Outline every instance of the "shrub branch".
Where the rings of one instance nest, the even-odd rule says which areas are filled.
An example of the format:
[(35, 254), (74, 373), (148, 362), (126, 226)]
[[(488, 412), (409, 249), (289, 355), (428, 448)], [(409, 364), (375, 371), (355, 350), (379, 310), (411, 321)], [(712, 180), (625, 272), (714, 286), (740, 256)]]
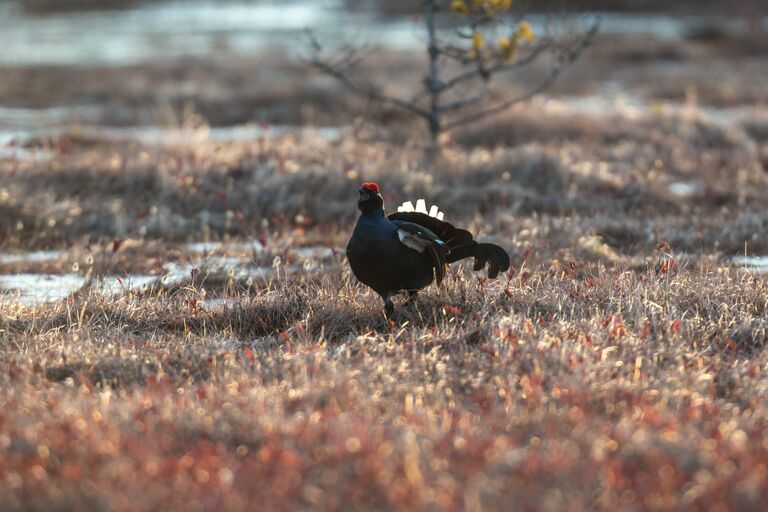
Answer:
[[(516, 104), (528, 100), (547, 89), (582, 53), (595, 37), (599, 24), (597, 20), (571, 46), (560, 52), (555, 63), (543, 79), (531, 89), (515, 97), (504, 99), (493, 105), (477, 109), (492, 101), (490, 83), (494, 76), (519, 70), (532, 64), (545, 54), (555, 54), (558, 46), (554, 40), (546, 39), (535, 45), (523, 45), (524, 55), (515, 59), (521, 39), (530, 42), (535, 37), (527, 22), (521, 22), (519, 31), (499, 45), (499, 50), (494, 53), (486, 49), (481, 27), (501, 20), (501, 13), (466, 13), (469, 32), (458, 30), (460, 39), (469, 39), (474, 47), (467, 49), (455, 44), (443, 45), (437, 35), (437, 18), (444, 5), (438, 0), (423, 0), (425, 27), (427, 35), (426, 48), (428, 63), (422, 89), (409, 100), (383, 93), (374, 86), (361, 84), (350, 75), (350, 70), (362, 60), (360, 50), (355, 48), (343, 49), (341, 58), (332, 61), (322, 56), (322, 47), (313, 34), (309, 34), (313, 51), (308, 63), (323, 73), (332, 77), (353, 93), (371, 100), (395, 106), (423, 119), (428, 126), (431, 141), (430, 150), (436, 149), (440, 133), (501, 113)], [(459, 98), (447, 101), (445, 95), (473, 82), (482, 81), (482, 90), (476, 93), (462, 94)], [(441, 77), (441, 62), (447, 59), (456, 61), (465, 68), (456, 74), (446, 78)]]

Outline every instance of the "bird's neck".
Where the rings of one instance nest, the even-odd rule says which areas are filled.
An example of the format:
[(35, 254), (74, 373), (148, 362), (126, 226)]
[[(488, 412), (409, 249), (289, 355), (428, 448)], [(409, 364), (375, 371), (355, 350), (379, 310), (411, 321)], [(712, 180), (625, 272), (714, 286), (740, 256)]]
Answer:
[(368, 211), (364, 211), (361, 213), (360, 220), (370, 220), (377, 219), (385, 217), (385, 213), (383, 208), (376, 208), (378, 209)]

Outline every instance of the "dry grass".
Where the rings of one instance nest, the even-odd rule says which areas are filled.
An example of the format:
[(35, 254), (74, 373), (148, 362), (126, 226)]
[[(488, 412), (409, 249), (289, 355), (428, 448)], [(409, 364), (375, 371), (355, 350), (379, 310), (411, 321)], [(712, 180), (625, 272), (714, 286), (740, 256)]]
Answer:
[(431, 291), (413, 307), (403, 307), (397, 326), (383, 323), (378, 298), (354, 285), (343, 262), (336, 262), (324, 275), (302, 277), (278, 290), (266, 288), (235, 296), (236, 306), (220, 310), (192, 304), (200, 289), (131, 294), (115, 300), (87, 294), (65, 304), (34, 311), (3, 305), (0, 328), (2, 342), (0, 440), (3, 501), (9, 509), (156, 509), (170, 507), (201, 509), (246, 509), (256, 501), (268, 508), (474, 509), (518, 506), (540, 510), (634, 508), (758, 508), (768, 491), (761, 468), (768, 460), (764, 343), (768, 335), (768, 281), (705, 264), (664, 272), (653, 267), (637, 272), (597, 266), (526, 266), (522, 272), (493, 282), (478, 281), (463, 268), (454, 272), (441, 292)]
[[(415, 305), (401, 307), (396, 325), (384, 322), (379, 298), (355, 283), (342, 257), (334, 257), (318, 270), (280, 275), (248, 286), (215, 277), (108, 298), (87, 290), (60, 304), (31, 308), (10, 302), (0, 306), (0, 498), (10, 510), (244, 509), (256, 502), (269, 509), (496, 509), (511, 506), (541, 510), (586, 509), (759, 508), (768, 492), (762, 467), (768, 462), (765, 343), (768, 336), (768, 280), (731, 270), (717, 255), (730, 243), (734, 251), (744, 245), (742, 227), (765, 226), (758, 196), (766, 182), (741, 145), (700, 125), (660, 125), (669, 133), (655, 139), (647, 125), (626, 123), (631, 137), (615, 132), (625, 160), (599, 169), (611, 146), (588, 134), (559, 149), (559, 124), (547, 120), (540, 129), (553, 137), (508, 150), (499, 134), (498, 149), (446, 150), (440, 180), (421, 172), (415, 151), (345, 138), (340, 143), (285, 137), (247, 144), (204, 143), (192, 149), (157, 150), (100, 144), (81, 149), (76, 142), (52, 162), (11, 168), (3, 207), (39, 220), (20, 230), (11, 221), (5, 238), (23, 246), (73, 242), (66, 255), (37, 269), (62, 272), (90, 260), (99, 273), (145, 272), (187, 258), (182, 247), (159, 243), (156, 232), (183, 239), (201, 235), (261, 237), (267, 248), (254, 262), (269, 266), (276, 255), (291, 262), (290, 248), (300, 245), (343, 245), (354, 216), (354, 190), (360, 179), (378, 178), (392, 204), (402, 195), (435, 197), (456, 219), (512, 250), (515, 272), (489, 283), (461, 267), (453, 270), (442, 290), (428, 290)], [(731, 214), (713, 194), (674, 200), (664, 193), (669, 182), (684, 179), (718, 184), (730, 205), (738, 196), (742, 205), (726, 231), (723, 219)], [(744, 163), (741, 171), (685, 160), (698, 157), (697, 150), (673, 151), (709, 143), (713, 160)], [(635, 162), (644, 155), (661, 155), (669, 163), (648, 178)], [(642, 201), (622, 189), (641, 180)], [(113, 237), (132, 237), (113, 252)], [(160, 218), (175, 219), (174, 230), (161, 227)], [(218, 297), (229, 298), (225, 306), (205, 305)], [(763, 232), (751, 245), (764, 249)], [(240, 212), (225, 225), (228, 208)], [(739, 180), (719, 178), (733, 171)]]

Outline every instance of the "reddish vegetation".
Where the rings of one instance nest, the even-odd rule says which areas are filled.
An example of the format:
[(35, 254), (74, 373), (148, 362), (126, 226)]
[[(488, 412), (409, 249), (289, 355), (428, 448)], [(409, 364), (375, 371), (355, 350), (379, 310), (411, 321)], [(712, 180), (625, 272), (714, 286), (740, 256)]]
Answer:
[(626, 272), (594, 268), (571, 273), (531, 263), (531, 278), (473, 284), (459, 271), (441, 293), (431, 293), (390, 327), (380, 319), (377, 298), (350, 284), (347, 270), (339, 280), (337, 262), (328, 274), (287, 283), (301, 302), (267, 288), (237, 296), (237, 306), (223, 310), (201, 306), (193, 319), (172, 306), (197, 292), (192, 288), (169, 294), (132, 294), (116, 301), (88, 294), (67, 305), (30, 313), (6, 307), (3, 316), (4, 357), (0, 369), (0, 472), (2, 500), (12, 508), (45, 509), (54, 503), (61, 508), (158, 509), (247, 509), (257, 502), (266, 508), (499, 508), (510, 504), (537, 509), (757, 507), (768, 491), (763, 467), (768, 461), (768, 412), (765, 408), (766, 281), (720, 273), (706, 265), (695, 273)]

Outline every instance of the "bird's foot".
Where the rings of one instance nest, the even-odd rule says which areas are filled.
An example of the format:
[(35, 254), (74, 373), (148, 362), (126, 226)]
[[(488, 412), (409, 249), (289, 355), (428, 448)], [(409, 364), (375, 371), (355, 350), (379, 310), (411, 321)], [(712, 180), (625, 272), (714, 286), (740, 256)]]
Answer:
[(385, 316), (387, 320), (391, 320), (393, 316), (394, 312), (394, 304), (390, 297), (386, 297), (384, 298), (385, 306)]
[(370, 327), (376, 332), (384, 334), (391, 332), (396, 324), (395, 320), (387, 319), (383, 317), (379, 317)]

